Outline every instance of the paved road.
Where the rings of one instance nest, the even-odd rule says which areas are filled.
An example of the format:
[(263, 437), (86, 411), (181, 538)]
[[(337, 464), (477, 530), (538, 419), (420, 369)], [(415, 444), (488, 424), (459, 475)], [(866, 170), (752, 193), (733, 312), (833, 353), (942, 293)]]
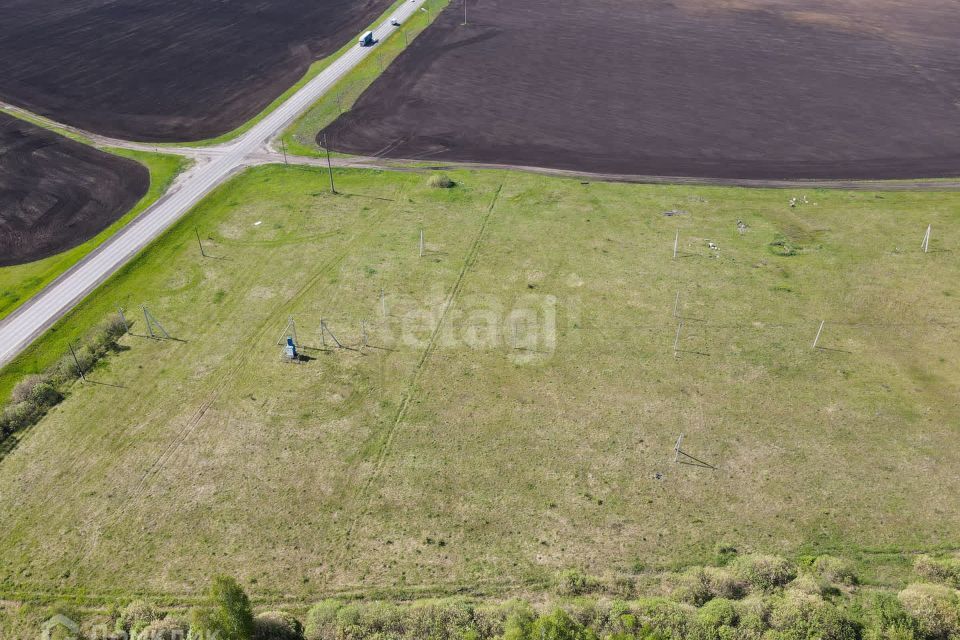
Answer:
[[(0, 323), (0, 365), (7, 363), (108, 277), (184, 215), (206, 195), (232, 175), (251, 163), (246, 158), (256, 153), (365, 58), (378, 48), (355, 46), (243, 135), (231, 142), (204, 150), (204, 159), (179, 181), (174, 189), (100, 247), (52, 283)], [(420, 9), (423, 0), (409, 0), (393, 14), (404, 22)], [(397, 29), (385, 21), (374, 30), (375, 37), (379, 42)]]

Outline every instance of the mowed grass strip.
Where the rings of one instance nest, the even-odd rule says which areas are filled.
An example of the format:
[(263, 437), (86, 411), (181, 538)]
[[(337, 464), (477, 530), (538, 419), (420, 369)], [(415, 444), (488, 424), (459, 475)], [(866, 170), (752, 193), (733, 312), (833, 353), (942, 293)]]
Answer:
[[(4, 594), (195, 595), (213, 572), (234, 573), (262, 600), (306, 599), (342, 592), (518, 591), (572, 565), (597, 574), (704, 562), (719, 541), (757, 551), (791, 554), (828, 552), (861, 560), (869, 570), (869, 556), (956, 546), (960, 507), (946, 497), (960, 489), (950, 452), (957, 446), (958, 338), (956, 195), (808, 192), (809, 204), (791, 209), (784, 191), (601, 184), (501, 172), (456, 172), (454, 189), (430, 189), (426, 174), (336, 171), (339, 197), (327, 193), (325, 172), (303, 167), (254, 168), (220, 189), (66, 319), (85, 326), (117, 307), (145, 303), (177, 340), (126, 336), (123, 346), (0, 461), (0, 589)], [(308, 361), (283, 362), (277, 342), (291, 315)], [(672, 446), (683, 431), (686, 451), (718, 468), (674, 464)], [(321, 349), (321, 318), (346, 349)], [(928, 222), (935, 226), (934, 252), (923, 255), (918, 243)], [(684, 324), (676, 356), (674, 304), (679, 290)], [(817, 351), (810, 346), (821, 319), (828, 321)], [(193, 228), (199, 229), (209, 258), (200, 257)], [(680, 229), (679, 256), (671, 258), (676, 229)], [(867, 571), (867, 580), (897, 580)]]

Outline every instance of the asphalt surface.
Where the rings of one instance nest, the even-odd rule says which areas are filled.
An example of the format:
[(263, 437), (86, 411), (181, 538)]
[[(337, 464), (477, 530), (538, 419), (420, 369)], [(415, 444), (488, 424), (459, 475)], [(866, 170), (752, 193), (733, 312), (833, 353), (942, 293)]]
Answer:
[[(185, 214), (205, 196), (235, 173), (251, 163), (247, 157), (257, 153), (276, 135), (377, 48), (355, 46), (243, 135), (230, 143), (207, 149), (206, 159), (182, 177), (170, 192), (83, 260), (65, 273), (0, 323), (0, 365), (6, 364), (102, 282)], [(422, 6), (422, 0), (410, 0), (392, 14), (405, 22)], [(397, 29), (386, 20), (373, 31), (379, 42)]]

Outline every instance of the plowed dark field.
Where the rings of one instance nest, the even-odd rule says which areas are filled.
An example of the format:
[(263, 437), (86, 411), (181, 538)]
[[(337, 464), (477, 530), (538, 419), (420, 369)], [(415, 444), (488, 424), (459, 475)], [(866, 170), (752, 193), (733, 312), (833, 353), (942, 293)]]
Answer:
[(4, 114), (0, 113), (0, 267), (33, 261), (76, 246), (92, 237), (132, 208), (149, 188), (149, 174), (146, 168), (134, 161), (105, 153)]
[(162, 0), (0, 0), (0, 98), (46, 116), (106, 135), (148, 141), (185, 141), (217, 136), (239, 126), (261, 110), (303, 75), (311, 62), (334, 52), (390, 5), (389, 0)]
[(389, 157), (488, 162), (617, 173), (738, 178), (898, 178), (960, 175), (960, 16), (955, 0), (728, 0), (593, 0), (470, 0), (469, 26), (463, 26), (462, 0), (456, 1), (326, 133), (336, 151)]

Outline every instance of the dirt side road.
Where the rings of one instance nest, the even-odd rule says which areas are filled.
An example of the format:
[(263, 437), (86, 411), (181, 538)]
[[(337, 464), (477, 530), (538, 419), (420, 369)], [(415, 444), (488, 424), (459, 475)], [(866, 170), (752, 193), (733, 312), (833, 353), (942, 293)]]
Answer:
[(960, 60), (954, 53), (960, 33), (960, 11), (948, 0), (922, 0), (892, 9), (889, 2), (795, 0), (619, 1), (469, 0), (469, 26), (463, 27), (462, 5), (453, 6), (393, 64), (349, 112), (326, 130), (333, 149), (358, 155), (534, 166), (605, 173), (749, 179), (864, 179), (960, 176)]
[(137, 162), (102, 152), (0, 112), (0, 267), (33, 261), (74, 247), (94, 236), (132, 208), (149, 188), (149, 171)]
[(234, 129), (259, 112), (304, 74), (310, 63), (339, 49), (390, 5), (390, 0), (233, 0), (226, 2), (183, 0), (145, 1), (139, 0), (0, 0), (0, 98), (39, 114), (105, 135), (143, 141), (187, 141), (213, 137)]

